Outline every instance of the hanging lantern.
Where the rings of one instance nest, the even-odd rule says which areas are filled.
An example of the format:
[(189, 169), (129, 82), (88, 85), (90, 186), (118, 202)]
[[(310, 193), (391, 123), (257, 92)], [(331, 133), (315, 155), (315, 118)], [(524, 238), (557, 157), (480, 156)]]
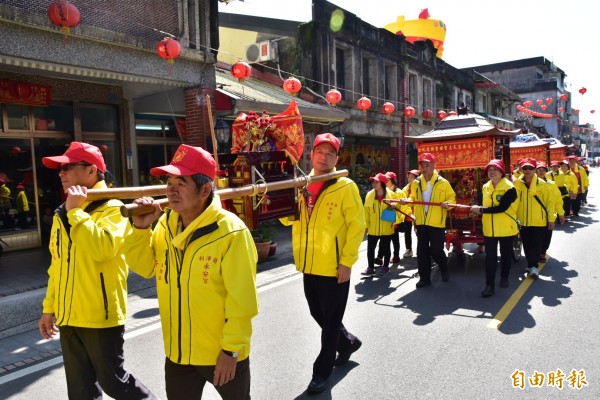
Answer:
[(395, 105), (390, 102), (385, 102), (382, 106), (382, 112), (387, 115), (388, 115), (392, 114), (395, 110)]
[(455, 111), (449, 111), (448, 114), (448, 116), (457, 116), (457, 112)]
[(181, 46), (178, 41), (171, 38), (165, 38), (158, 43), (156, 49), (157, 54), (162, 58), (167, 60), (167, 64), (174, 64), (174, 60), (180, 56), (181, 52)]
[(590, 113), (593, 114), (595, 113), (595, 110), (591, 110)]
[(80, 22), (81, 17), (78, 9), (72, 4), (65, 0), (58, 0), (50, 5), (48, 9), (48, 16), (51, 22), (56, 26), (67, 36), (70, 32), (70, 28), (76, 27)]
[(548, 105), (552, 104), (553, 100), (553, 99), (549, 97), (545, 99), (545, 100)]
[(579, 115), (579, 111), (581, 110), (578, 109), (574, 109), (573, 112), (575, 115)]
[(410, 106), (407, 106), (404, 111), (404, 115), (409, 118), (410, 118), (414, 116), (416, 112), (414, 108)]
[(528, 100), (523, 103), (524, 107), (528, 107), (527, 108), (531, 106), (533, 104), (531, 100)]
[(441, 120), (445, 119), (447, 117), (447, 113), (443, 110), (441, 110), (437, 112), (437, 118)]
[(342, 95), (339, 91), (335, 89), (330, 89), (326, 94), (326, 98), (329, 103), (333, 106), (335, 107), (342, 99)]
[(547, 107), (545, 104), (543, 104), (539, 107), (544, 111), (545, 111)]
[(565, 109), (563, 108), (565, 107), (561, 107), (557, 110), (561, 113), (563, 113)]
[(560, 100), (565, 101), (568, 99), (568, 95), (565, 93), (566, 94), (562, 94), (560, 97)]
[(292, 95), (292, 96), (296, 96), (299, 91), (301, 90), (302, 86), (301, 82), (296, 78), (294, 77), (290, 77), (284, 81), (283, 87), (285, 91)]
[(239, 80), (240, 83), (243, 83), (243, 81), (251, 76), (252, 70), (251, 66), (248, 64), (244, 62), (239, 61), (232, 65), (231, 72), (232, 76)]
[(15, 156), (19, 155), (22, 151), (20, 147), (16, 146), (15, 146), (11, 148), (11, 153)]
[(579, 93), (583, 95), (587, 92), (587, 89), (585, 87), (581, 87), (583, 88), (579, 89)]
[(517, 105), (516, 107), (517, 111), (522, 111), (525, 107), (522, 105)]
[(357, 107), (364, 112), (366, 112), (371, 106), (371, 100), (364, 96), (357, 101)]
[(429, 119), (433, 118), (433, 112), (431, 110), (427, 109), (424, 109), (421, 115), (424, 119)]
[(543, 100), (542, 99), (538, 99), (537, 101), (536, 99), (536, 103), (537, 105), (541, 105), (543, 104)]

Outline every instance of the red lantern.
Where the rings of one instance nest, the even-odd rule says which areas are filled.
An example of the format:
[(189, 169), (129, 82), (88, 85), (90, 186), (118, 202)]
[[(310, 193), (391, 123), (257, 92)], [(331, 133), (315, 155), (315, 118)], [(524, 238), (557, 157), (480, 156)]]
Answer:
[(587, 92), (587, 89), (585, 87), (581, 87), (583, 88), (579, 89), (579, 93), (583, 95)]
[(106, 145), (100, 145), (99, 148), (100, 149), (102, 153), (106, 153), (108, 150), (108, 146)]
[(517, 111), (522, 111), (525, 107), (522, 105), (517, 105), (516, 107)]
[(16, 96), (20, 98), (21, 99), (26, 99), (30, 97), (31, 93), (31, 88), (29, 84), (25, 83), (17, 83), (16, 86)]
[(156, 49), (157, 54), (162, 58), (167, 60), (167, 63), (174, 64), (174, 59), (179, 57), (181, 53), (181, 47), (179, 43), (175, 40), (171, 38), (165, 38), (158, 43)]
[(11, 153), (15, 156), (19, 155), (22, 151), (20, 147), (16, 146), (15, 146), (11, 148)]
[(239, 80), (240, 83), (243, 83), (244, 79), (246, 79), (251, 76), (252, 70), (251, 66), (249, 64), (239, 61), (241, 62), (237, 62), (232, 66), (231, 71), (232, 76)]
[(561, 113), (565, 112), (564, 111), (564, 107), (561, 107), (557, 110)]
[(575, 115), (579, 115), (579, 111), (581, 110), (578, 109), (574, 109), (573, 112)]
[(404, 115), (409, 118), (410, 118), (414, 116), (416, 112), (414, 108), (410, 106), (407, 106), (404, 111)]
[(545, 111), (547, 107), (545, 104), (543, 104), (539, 107), (544, 111)]
[(437, 118), (441, 120), (445, 119), (447, 117), (447, 113), (443, 110), (441, 110), (437, 112)]
[(448, 116), (457, 116), (457, 112), (455, 111), (449, 111), (448, 114)]
[(299, 91), (301, 90), (302, 86), (301, 82), (296, 78), (292, 77), (285, 80), (283, 86), (284, 90), (293, 96), (296, 96)]
[(565, 93), (566, 94), (562, 94), (560, 97), (560, 100), (565, 101), (568, 99), (568, 95)]
[(532, 101), (528, 100), (523, 103), (524, 107), (528, 107), (526, 108), (530, 107), (533, 104)]
[(70, 33), (70, 28), (76, 27), (80, 22), (80, 14), (78, 9), (72, 4), (65, 0), (60, 0), (51, 4), (48, 9), (48, 17), (55, 26), (60, 27), (61, 32), (67, 35)]
[(365, 112), (371, 107), (371, 100), (364, 96), (357, 101), (357, 107), (361, 110)]
[(541, 105), (543, 104), (543, 100), (542, 99), (538, 99), (537, 101), (536, 99), (536, 103), (537, 105)]
[(552, 104), (553, 100), (553, 99), (549, 97), (545, 99), (545, 100), (548, 105)]
[(593, 114), (595, 113), (595, 110), (591, 110), (590, 113)]
[(392, 114), (395, 110), (395, 105), (390, 102), (385, 102), (382, 106), (382, 110), (384, 114), (388, 115)]
[(424, 119), (429, 119), (433, 118), (433, 112), (431, 110), (427, 109), (423, 110), (422, 114), (421, 114)]
[(326, 94), (326, 98), (329, 103), (333, 106), (335, 107), (342, 99), (342, 97), (341, 93), (337, 90), (335, 89), (331, 89), (333, 90), (329, 90)]

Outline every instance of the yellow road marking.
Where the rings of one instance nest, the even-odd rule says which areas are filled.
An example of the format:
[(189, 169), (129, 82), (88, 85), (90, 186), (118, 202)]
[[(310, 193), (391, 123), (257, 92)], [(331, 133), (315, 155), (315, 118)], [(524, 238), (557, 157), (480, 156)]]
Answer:
[[(493, 329), (499, 329), (502, 324), (532, 284), (534, 280), (527, 277), (522, 282), (519, 286), (499, 311), (489, 323), (486, 327)], [(549, 255), (546, 253), (546, 263), (538, 263), (538, 271), (541, 272), (550, 259)]]

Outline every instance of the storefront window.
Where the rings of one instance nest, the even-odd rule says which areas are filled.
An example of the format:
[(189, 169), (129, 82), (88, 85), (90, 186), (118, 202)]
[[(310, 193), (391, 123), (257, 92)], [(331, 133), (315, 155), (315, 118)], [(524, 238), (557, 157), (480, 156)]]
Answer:
[(82, 105), (80, 109), (81, 115), (81, 119), (82, 131), (87, 132), (109, 132), (113, 133), (118, 132), (118, 115), (116, 107), (106, 106), (86, 105)]
[(7, 118), (8, 130), (29, 130), (29, 106), (11, 105), (6, 105), (5, 107)]
[(170, 118), (165, 120), (153, 119), (140, 119), (136, 120), (136, 130), (139, 178), (139, 185), (148, 185), (161, 184), (160, 178), (154, 177), (149, 174), (150, 168), (168, 164), (182, 141), (176, 129), (174, 121)]
[(46, 107), (32, 107), (35, 124), (34, 127), (36, 131), (55, 131), (68, 132), (72, 133), (74, 131), (73, 120), (73, 111), (71, 105), (61, 104), (53, 104)]

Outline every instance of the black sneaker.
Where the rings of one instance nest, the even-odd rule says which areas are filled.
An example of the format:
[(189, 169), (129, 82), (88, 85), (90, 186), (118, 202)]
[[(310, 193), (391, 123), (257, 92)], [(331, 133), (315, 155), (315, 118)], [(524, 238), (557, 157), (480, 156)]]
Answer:
[(323, 378), (317, 376), (313, 376), (311, 380), (307, 389), (307, 393), (312, 394), (317, 394), (322, 392), (326, 389), (327, 385), (327, 380)]
[(351, 354), (359, 350), (362, 345), (362, 343), (357, 337), (351, 344), (350, 348), (346, 351), (344, 353), (340, 353), (335, 360), (334, 363), (335, 366), (340, 366), (345, 364), (349, 361)]
[(508, 278), (505, 278), (501, 277), (499, 285), (500, 287), (505, 288), (509, 286), (508, 282)]
[(482, 297), (489, 297), (495, 294), (495, 290), (494, 287), (488, 285), (485, 288), (481, 293)]
[(429, 285), (431, 285), (431, 281), (419, 280), (416, 285), (416, 288), (421, 288), (425, 287)]

